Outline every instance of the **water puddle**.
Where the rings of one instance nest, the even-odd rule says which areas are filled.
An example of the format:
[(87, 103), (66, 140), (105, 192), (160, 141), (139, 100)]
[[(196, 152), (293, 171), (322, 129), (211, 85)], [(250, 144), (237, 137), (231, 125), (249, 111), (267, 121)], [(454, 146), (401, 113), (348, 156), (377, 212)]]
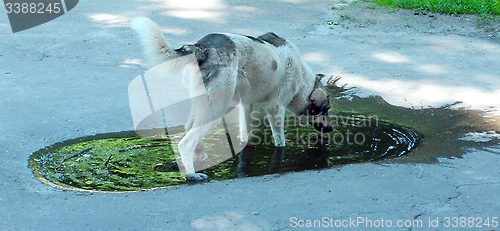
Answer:
[[(203, 170), (213, 180), (223, 180), (246, 176), (256, 176), (268, 174), (324, 168), (349, 163), (356, 163), (398, 157), (408, 153), (417, 146), (422, 136), (416, 131), (370, 117), (352, 114), (330, 116), (335, 124), (335, 131), (331, 133), (321, 134), (309, 126), (293, 123), (287, 127), (287, 149), (274, 147), (269, 129), (263, 122), (255, 131), (251, 144), (244, 149), (241, 155), (235, 156), (213, 167)], [(146, 138), (142, 138), (132, 132), (125, 132), (102, 134), (65, 141), (40, 150), (33, 154), (28, 163), (38, 179), (59, 188), (105, 191), (132, 191), (185, 184), (185, 179), (178, 171), (173, 150), (176, 146), (168, 136)], [(215, 150), (224, 131), (215, 131), (203, 140), (210, 157), (211, 149)], [(182, 136), (183, 129), (179, 126), (177, 135)]]
[(500, 154), (500, 117), (490, 115), (488, 111), (460, 108), (460, 102), (453, 104), (437, 108), (415, 109), (395, 106), (388, 103), (382, 98), (378, 96), (372, 96), (365, 98), (361, 98), (353, 95), (350, 99), (343, 98), (333, 101), (332, 109), (339, 111), (364, 114), (367, 115), (376, 115), (382, 120), (408, 127), (411, 127), (418, 131), (425, 137), (419, 147), (409, 154), (396, 159), (391, 160), (392, 162), (407, 163), (437, 163), (439, 158), (459, 158), (472, 149), (479, 149)]
[[(409, 163), (421, 162), (433, 163), (444, 157), (460, 157), (473, 147), (490, 151), (498, 150), (500, 142), (500, 118), (487, 117), (487, 112), (462, 109), (452, 109), (453, 105), (438, 108), (414, 109), (390, 105), (380, 97), (374, 96), (363, 98), (353, 95), (345, 96), (346, 89), (334, 88), (330, 92), (333, 96), (330, 120), (336, 130), (326, 134), (317, 133), (312, 127), (296, 123), (293, 117), (287, 117), (286, 130), (287, 148), (274, 148), (270, 129), (262, 120), (257, 125), (250, 144), (241, 153), (221, 163), (204, 170), (211, 180), (223, 180), (251, 176), (326, 168), (347, 164), (373, 161)], [(172, 140), (168, 135), (141, 139), (134, 131), (103, 134), (70, 140), (55, 144), (33, 153), (29, 160), (29, 166), (38, 180), (57, 188), (71, 190), (84, 190), (106, 192), (113, 192), (147, 190), (187, 184), (185, 179), (179, 172), (175, 160), (176, 140), (184, 134), (183, 127), (170, 128), (169, 134), (178, 137)], [(218, 146), (225, 133), (216, 129), (204, 141), (209, 156), (216, 155)]]

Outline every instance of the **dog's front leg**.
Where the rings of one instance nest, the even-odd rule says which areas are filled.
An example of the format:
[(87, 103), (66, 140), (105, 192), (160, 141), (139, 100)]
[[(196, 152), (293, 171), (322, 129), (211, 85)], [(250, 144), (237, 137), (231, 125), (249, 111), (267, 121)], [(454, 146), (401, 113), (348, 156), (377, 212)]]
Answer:
[(250, 138), (251, 130), (251, 113), (253, 109), (253, 105), (244, 105), (240, 102), (239, 106), (238, 104), (239, 110), (239, 118), (240, 138), (240, 142), (243, 144), (247, 144)]
[(266, 109), (267, 115), (270, 125), (276, 147), (285, 147), (284, 125), (285, 119), (285, 107), (277, 105), (267, 106)]

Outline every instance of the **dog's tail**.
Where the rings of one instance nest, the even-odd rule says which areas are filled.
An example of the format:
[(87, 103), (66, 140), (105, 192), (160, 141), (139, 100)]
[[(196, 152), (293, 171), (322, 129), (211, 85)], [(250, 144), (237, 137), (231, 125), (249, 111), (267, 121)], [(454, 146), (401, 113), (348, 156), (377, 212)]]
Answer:
[(164, 62), (172, 59), (177, 58), (177, 54), (171, 45), (167, 41), (165, 37), (162, 33), (159, 27), (150, 19), (146, 17), (138, 17), (130, 20), (131, 28), (133, 29), (138, 33), (140, 41), (143, 47), (144, 52), (148, 63), (153, 66), (160, 64)]

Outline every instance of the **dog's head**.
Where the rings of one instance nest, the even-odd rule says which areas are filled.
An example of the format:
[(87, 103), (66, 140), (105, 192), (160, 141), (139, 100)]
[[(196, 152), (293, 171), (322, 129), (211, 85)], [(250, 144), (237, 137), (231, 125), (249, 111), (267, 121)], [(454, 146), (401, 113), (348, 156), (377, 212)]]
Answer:
[(325, 76), (322, 74), (318, 74), (315, 81), (315, 85), (309, 97), (309, 101), (308, 105), (301, 114), (309, 117), (308, 120), (311, 125), (317, 130), (321, 132), (325, 133), (333, 131), (333, 129), (329, 122), (328, 117), (328, 111), (330, 108), (330, 104), (328, 92), (321, 82), (320, 80)]

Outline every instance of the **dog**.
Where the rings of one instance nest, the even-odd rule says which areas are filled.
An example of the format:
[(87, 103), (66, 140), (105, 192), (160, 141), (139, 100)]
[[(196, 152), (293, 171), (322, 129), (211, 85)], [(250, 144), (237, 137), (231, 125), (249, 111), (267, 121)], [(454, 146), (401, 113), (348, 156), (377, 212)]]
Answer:
[[(203, 180), (209, 178), (206, 174), (194, 172), (193, 155), (203, 155), (204, 150), (202, 140), (220, 122), (223, 115), (230, 108), (238, 103), (239, 113), (240, 141), (246, 144), (250, 138), (250, 115), (255, 104), (261, 103), (265, 104), (265, 108), (276, 147), (285, 147), (284, 125), (285, 111), (287, 110), (298, 116), (305, 115), (313, 119), (308, 121), (315, 129), (321, 132), (329, 132), (333, 130), (327, 118), (330, 105), (328, 92), (320, 81), (325, 75), (315, 75), (310, 68), (302, 59), (296, 46), (273, 33), (269, 33), (256, 37), (227, 33), (213, 33), (207, 35), (194, 44), (188, 45), (175, 49), (168, 43), (157, 24), (145, 17), (131, 19), (131, 28), (137, 32), (148, 63), (153, 66), (182, 56), (194, 54), (202, 77), (203, 83), (198, 82), (187, 79), (185, 83), (189, 89), (196, 89), (202, 86), (212, 102), (201, 100), (197, 105), (192, 107), (188, 120), (185, 126), (187, 132), (178, 145), (182, 163), (186, 171), (187, 180)], [(213, 116), (214, 110), (222, 116)], [(232, 94), (219, 94), (224, 92)]]

